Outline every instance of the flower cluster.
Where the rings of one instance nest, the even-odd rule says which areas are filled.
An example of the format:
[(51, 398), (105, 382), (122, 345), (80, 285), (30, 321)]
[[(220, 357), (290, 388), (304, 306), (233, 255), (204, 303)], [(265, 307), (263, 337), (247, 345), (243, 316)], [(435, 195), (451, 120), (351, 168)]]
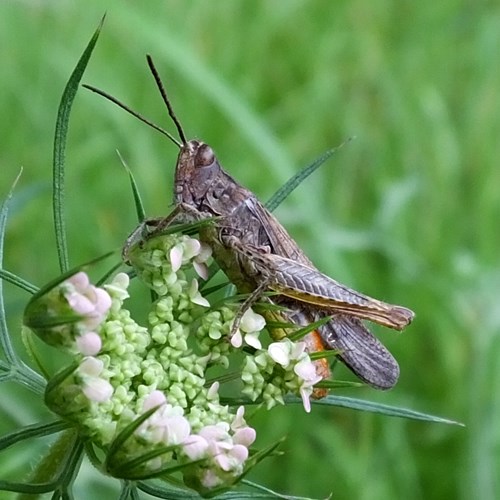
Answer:
[(253, 401), (261, 397), (268, 408), (282, 401), (286, 392), (301, 394), (306, 411), (310, 410), (309, 398), (319, 378), (302, 342), (294, 343), (287, 339), (263, 347), (259, 334), (265, 326), (264, 318), (250, 309), (244, 312), (238, 328), (233, 332), (233, 325), (238, 309), (227, 304), (215, 309), (201, 292), (193, 271), (205, 280), (208, 276), (207, 263), (211, 250), (197, 240), (184, 235), (168, 235), (150, 239), (130, 249), (127, 256), (138, 277), (154, 291), (157, 297), (150, 307), (147, 326), (139, 325), (123, 305), (128, 296), (129, 276), (121, 272), (101, 288), (91, 285), (86, 274), (80, 272), (35, 298), (26, 309), (25, 323), (50, 344), (68, 348), (75, 354), (75, 364), (59, 373), (50, 381), (46, 393), (46, 403), (56, 412), (77, 424), (82, 432), (97, 446), (110, 452), (106, 459), (108, 473), (118, 477), (131, 478), (147, 477), (156, 472), (165, 473), (171, 467), (181, 468), (186, 483), (201, 491), (232, 485), (244, 471), (256, 433), (244, 420), (244, 407), (233, 410), (219, 401), (219, 382), (207, 383), (207, 371), (216, 364), (228, 368), (230, 354), (246, 344), (247, 354), (241, 377), (245, 392)]
[(243, 392), (253, 400), (261, 396), (269, 409), (277, 403), (284, 404), (283, 396), (290, 392), (300, 394), (306, 411), (311, 412), (310, 397), (313, 391), (313, 386), (320, 381), (321, 377), (317, 375), (314, 364), (305, 350), (305, 342), (299, 342), (295, 343), (286, 338), (279, 342), (271, 343), (267, 350), (258, 352), (256, 356), (246, 358), (242, 374), (244, 385)]
[(39, 335), (42, 340), (51, 345), (65, 348), (71, 352), (80, 352), (86, 355), (96, 354), (101, 349), (101, 340), (96, 330), (106, 316), (111, 306), (111, 298), (106, 291), (91, 284), (85, 272), (77, 272), (66, 280), (55, 286), (46, 293), (35, 295), (25, 309), (24, 324), (29, 327)]

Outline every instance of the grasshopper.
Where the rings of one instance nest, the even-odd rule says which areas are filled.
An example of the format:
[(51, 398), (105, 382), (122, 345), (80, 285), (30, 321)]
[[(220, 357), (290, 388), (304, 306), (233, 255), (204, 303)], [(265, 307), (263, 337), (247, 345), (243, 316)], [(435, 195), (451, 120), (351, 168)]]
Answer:
[[(362, 294), (328, 277), (316, 268), (279, 222), (250, 191), (236, 182), (221, 166), (211, 147), (198, 140), (187, 140), (182, 127), (175, 114), (154, 64), (148, 55), (148, 63), (178, 134), (180, 141), (103, 91), (87, 85), (85, 87), (105, 97), (167, 136), (180, 150), (176, 164), (174, 186), (174, 211), (165, 218), (146, 219), (131, 235), (124, 246), (123, 255), (126, 261), (128, 249), (139, 240), (159, 234), (174, 222), (185, 222), (213, 219), (215, 223), (200, 226), (199, 239), (212, 247), (214, 259), (240, 293), (249, 293), (235, 320), (234, 331), (245, 310), (262, 297), (267, 290), (276, 293), (265, 299), (282, 307), (277, 310), (265, 313), (267, 321), (278, 320), (304, 326), (327, 317), (332, 317), (324, 325), (306, 335), (305, 340), (309, 353), (329, 349), (335, 350), (338, 358), (363, 381), (378, 389), (388, 389), (395, 385), (399, 376), (399, 366), (395, 359), (361, 321), (366, 320), (400, 331), (412, 321), (414, 314), (410, 309), (386, 303)], [(317, 359), (316, 371), (325, 379), (331, 375), (327, 359)], [(315, 397), (323, 397), (327, 392), (318, 388)], [(272, 335), (283, 336), (285, 331), (277, 329)]]

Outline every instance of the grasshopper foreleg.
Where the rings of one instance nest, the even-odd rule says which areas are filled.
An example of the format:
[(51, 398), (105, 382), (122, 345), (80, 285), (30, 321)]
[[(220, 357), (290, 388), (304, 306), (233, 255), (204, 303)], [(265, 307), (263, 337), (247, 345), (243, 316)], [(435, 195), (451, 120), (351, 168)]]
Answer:
[(204, 215), (189, 205), (183, 204), (179, 204), (174, 209), (167, 217), (148, 218), (143, 220), (139, 224), (127, 238), (122, 249), (122, 258), (124, 262), (129, 263), (128, 257), (130, 250), (138, 245), (141, 246), (148, 240), (162, 234), (174, 223), (181, 223), (196, 222), (206, 217)]

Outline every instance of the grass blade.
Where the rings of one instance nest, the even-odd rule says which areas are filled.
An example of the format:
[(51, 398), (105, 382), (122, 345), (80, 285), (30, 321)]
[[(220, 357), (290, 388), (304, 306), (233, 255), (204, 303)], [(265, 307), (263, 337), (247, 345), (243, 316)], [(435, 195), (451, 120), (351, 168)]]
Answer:
[(56, 244), (60, 268), (63, 273), (69, 269), (69, 262), (64, 215), (64, 205), (65, 155), (69, 118), (73, 102), (80, 82), (98, 38), (104, 21), (104, 16), (77, 64), (64, 90), (58, 111), (55, 129), (53, 159), (53, 210)]

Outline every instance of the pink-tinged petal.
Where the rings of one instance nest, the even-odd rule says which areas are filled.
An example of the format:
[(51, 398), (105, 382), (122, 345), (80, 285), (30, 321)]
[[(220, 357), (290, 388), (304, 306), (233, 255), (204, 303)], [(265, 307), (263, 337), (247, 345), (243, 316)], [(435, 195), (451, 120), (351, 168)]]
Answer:
[(111, 308), (112, 302), (110, 295), (103, 289), (99, 288), (95, 288), (96, 297), (97, 301), (96, 300), (95, 308), (98, 313), (102, 315), (106, 314), (109, 310)]
[(268, 347), (268, 353), (271, 358), (277, 363), (284, 367), (288, 365), (290, 361), (289, 352), (288, 346), (283, 342), (273, 342)]
[(88, 275), (84, 272), (81, 271), (70, 277), (67, 281), (73, 285), (77, 290), (82, 290), (88, 287), (89, 283), (89, 279)]
[(294, 366), (294, 370), (295, 374), (305, 381), (309, 381), (317, 378), (315, 365), (310, 361), (305, 360), (298, 363)]
[(166, 403), (167, 400), (163, 392), (159, 390), (154, 390), (146, 397), (143, 403), (143, 411), (147, 411), (154, 407), (159, 406)]
[(248, 448), (256, 439), (256, 430), (250, 427), (245, 427), (237, 430), (234, 434), (233, 438), (233, 442), (236, 444), (242, 445)]
[(300, 396), (301, 396), (304, 408), (307, 413), (310, 413), (311, 410), (310, 395), (312, 392), (312, 388), (306, 388), (304, 387), (300, 389)]
[(214, 457), (214, 459), (218, 466), (224, 471), (230, 471), (232, 468), (232, 462), (229, 457), (225, 454), (224, 453), (220, 453)]
[(227, 433), (229, 429), (229, 425), (221, 422), (216, 425), (208, 425), (204, 427), (200, 430), (198, 434), (203, 437), (208, 441), (220, 441), (227, 437)]
[(79, 352), (85, 356), (93, 356), (99, 353), (102, 347), (102, 342), (101, 338), (97, 333), (93, 332), (88, 332), (76, 338), (76, 346)]
[(207, 280), (209, 276), (209, 271), (207, 265), (203, 263), (199, 263), (195, 261), (194, 260), (193, 265), (193, 266), (196, 272), (202, 279)]
[(83, 360), (79, 365), (78, 372), (84, 376), (93, 377), (98, 377), (103, 370), (104, 365), (102, 361), (96, 358), (92, 357), (88, 357)]
[(248, 448), (240, 444), (236, 444), (229, 452), (230, 455), (234, 460), (239, 465), (243, 464), (248, 457)]
[(231, 345), (236, 348), (240, 348), (242, 346), (243, 340), (241, 332), (238, 328), (235, 333), (232, 336), (230, 340)]
[(85, 296), (79, 293), (74, 292), (66, 295), (66, 299), (69, 305), (75, 313), (83, 315), (87, 315), (93, 313), (95, 309), (94, 303)]
[(189, 260), (198, 255), (201, 249), (201, 244), (198, 239), (190, 238), (186, 240), (185, 240), (183, 244), (184, 248), (183, 257), (183, 259), (188, 260)]
[(183, 450), (190, 460), (198, 460), (203, 458), (206, 456), (208, 448), (208, 442), (202, 437), (198, 435), (190, 435), (183, 443)]
[(177, 272), (180, 268), (182, 264), (183, 253), (183, 249), (182, 245), (178, 244), (171, 249), (169, 255), (172, 268), (173, 272)]
[(89, 400), (101, 403), (108, 401), (111, 397), (113, 393), (113, 388), (109, 382), (105, 380), (98, 378), (90, 378), (86, 383), (82, 390), (85, 395)]
[(165, 433), (164, 440), (167, 445), (177, 445), (182, 443), (190, 434), (191, 429), (190, 425), (188, 421), (185, 417), (181, 416), (172, 416), (167, 419), (165, 423)]

